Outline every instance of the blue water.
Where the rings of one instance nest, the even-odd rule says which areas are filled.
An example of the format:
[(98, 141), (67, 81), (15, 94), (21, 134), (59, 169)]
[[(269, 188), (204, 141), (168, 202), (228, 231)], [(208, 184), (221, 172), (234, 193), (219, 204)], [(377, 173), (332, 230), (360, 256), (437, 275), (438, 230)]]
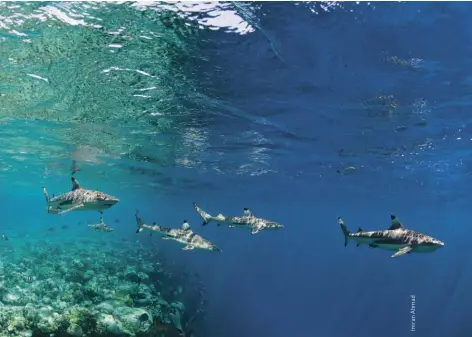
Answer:
[[(41, 186), (56, 194), (70, 190), (70, 162), (75, 159), (80, 169), (75, 175), (84, 186), (118, 196), (121, 202), (104, 213), (106, 221), (115, 227), (114, 237), (141, 243), (148, 250), (160, 250), (185, 273), (196, 273), (205, 287), (205, 313), (195, 337), (288, 336), (342, 337), (469, 336), (472, 326), (468, 315), (471, 302), (468, 286), (472, 277), (469, 255), (471, 160), (472, 125), (470, 121), (472, 52), (471, 5), (467, 3), (282, 3), (149, 4), (50, 3), (22, 4), (0, 3), (0, 200), (3, 230), (11, 239), (1, 247), (18, 249), (43, 235), (57, 243), (86, 238), (101, 241), (110, 237), (91, 232), (84, 224), (98, 220), (98, 213), (68, 213), (60, 217), (46, 213)], [(336, 218), (341, 215), (350, 229), (377, 230), (389, 227), (389, 214), (396, 214), (407, 228), (429, 234), (445, 242), (445, 247), (431, 254), (410, 254), (392, 260), (390, 252), (350, 244), (345, 248)], [(137, 208), (144, 220), (178, 228), (185, 218), (195, 231), (223, 249), (222, 254), (182, 250), (176, 244), (135, 232), (134, 213)], [(246, 206), (256, 215), (285, 224), (285, 229), (251, 235), (247, 230), (205, 225), (192, 207), (193, 200), (211, 214), (240, 215)], [(412, 328), (411, 295), (415, 296), (415, 332)]]

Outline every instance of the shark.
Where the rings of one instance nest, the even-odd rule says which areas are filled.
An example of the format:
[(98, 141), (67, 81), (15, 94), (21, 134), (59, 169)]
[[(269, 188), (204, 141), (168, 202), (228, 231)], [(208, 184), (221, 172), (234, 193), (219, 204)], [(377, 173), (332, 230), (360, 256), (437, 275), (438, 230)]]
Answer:
[(100, 222), (97, 224), (91, 224), (87, 226), (90, 227), (95, 231), (110, 232), (114, 231), (114, 229), (106, 224), (104, 223), (103, 216), (100, 216)]
[(242, 216), (226, 217), (220, 213), (216, 216), (212, 216), (204, 211), (194, 202), (193, 205), (198, 214), (202, 217), (203, 221), (202, 225), (206, 225), (211, 222), (216, 222), (219, 227), (222, 224), (228, 225), (231, 228), (245, 228), (251, 230), (251, 234), (256, 234), (262, 230), (270, 230), (279, 229), (284, 227), (283, 225), (272, 221), (256, 217), (252, 213), (248, 208), (244, 208)]
[(379, 248), (394, 251), (393, 258), (415, 252), (432, 252), (445, 245), (443, 242), (428, 235), (410, 230), (405, 228), (395, 215), (391, 215), (391, 224), (389, 228), (385, 230), (371, 231), (365, 232), (360, 227), (356, 233), (350, 233), (341, 217), (338, 217), (338, 223), (340, 226), (344, 236), (345, 240), (344, 246), (346, 246), (351, 239), (357, 243), (357, 247), (363, 244), (367, 244), (371, 248)]
[(102, 215), (102, 211), (110, 208), (120, 201), (118, 198), (114, 196), (106, 194), (102, 192), (82, 188), (81, 186), (75, 177), (71, 177), (72, 187), (71, 191), (57, 196), (50, 197), (45, 187), (41, 188), (45, 197), (47, 206), (47, 213), (61, 215), (67, 212), (74, 211), (87, 211), (94, 210), (99, 211)]
[(151, 225), (145, 224), (137, 212), (135, 215), (137, 226), (136, 234), (140, 232), (144, 229), (151, 231), (151, 236), (153, 232), (157, 234), (164, 240), (172, 240), (184, 245), (183, 250), (192, 250), (197, 249), (214, 251), (221, 252), (221, 250), (216, 246), (209, 241), (203, 238), (197, 234), (193, 232), (188, 222), (189, 221), (184, 220), (181, 228), (170, 228), (161, 226), (155, 223), (155, 222)]

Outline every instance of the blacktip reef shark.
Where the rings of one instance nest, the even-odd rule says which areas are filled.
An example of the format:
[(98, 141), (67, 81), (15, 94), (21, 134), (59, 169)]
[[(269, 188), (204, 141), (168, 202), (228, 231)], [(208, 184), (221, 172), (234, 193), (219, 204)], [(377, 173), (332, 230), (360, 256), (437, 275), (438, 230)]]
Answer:
[(106, 224), (104, 223), (103, 216), (100, 216), (100, 222), (97, 224), (91, 224), (87, 226), (90, 227), (95, 231), (110, 232), (114, 231), (114, 229)]
[(391, 257), (396, 257), (414, 252), (432, 252), (439, 248), (444, 246), (444, 243), (430, 236), (407, 229), (403, 225), (394, 215), (391, 215), (391, 226), (386, 230), (365, 232), (360, 227), (356, 233), (349, 232), (341, 217), (338, 217), (338, 223), (341, 227), (345, 240), (345, 246), (347, 246), (349, 240), (354, 240), (358, 246), (362, 244), (367, 244), (372, 248), (378, 248), (396, 251)]
[(251, 229), (251, 234), (255, 234), (262, 230), (279, 229), (285, 227), (278, 223), (268, 220), (260, 218), (255, 217), (252, 213), (248, 208), (244, 208), (243, 214), (242, 216), (226, 217), (220, 213), (216, 216), (212, 216), (204, 211), (194, 202), (193, 205), (198, 214), (202, 217), (203, 221), (202, 225), (206, 225), (211, 222), (216, 222), (218, 225), (225, 224), (232, 228), (236, 227), (241, 228), (246, 228)]
[(71, 191), (54, 197), (50, 198), (45, 187), (42, 188), (46, 200), (48, 213), (60, 215), (72, 211), (86, 211), (95, 210), (101, 213), (103, 210), (111, 208), (114, 205), (119, 202), (119, 199), (114, 196), (103, 193), (103, 192), (85, 189), (81, 187), (78, 181), (73, 177), (71, 177), (72, 187)]
[(136, 233), (140, 232), (144, 229), (150, 230), (152, 235), (153, 232), (158, 234), (162, 239), (167, 240), (172, 240), (184, 245), (183, 250), (187, 250), (200, 249), (205, 250), (216, 251), (220, 252), (221, 250), (216, 246), (209, 241), (203, 238), (197, 234), (193, 232), (190, 226), (185, 219), (181, 227), (182, 228), (169, 228), (158, 225), (155, 222), (151, 225), (146, 225), (136, 211), (135, 217), (138, 228), (137, 227)]

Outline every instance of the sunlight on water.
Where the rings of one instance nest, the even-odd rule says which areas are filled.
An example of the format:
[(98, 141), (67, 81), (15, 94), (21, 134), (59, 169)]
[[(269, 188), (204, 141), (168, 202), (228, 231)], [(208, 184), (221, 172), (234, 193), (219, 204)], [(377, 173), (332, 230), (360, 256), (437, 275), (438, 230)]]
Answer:
[[(268, 2), (192, 1), (121, 1), (109, 2), (58, 1), (52, 2), (0, 2), (0, 287), (0, 337), (92, 337), (317, 336), (374, 335), (372, 327), (357, 323), (367, 317), (390, 336), (401, 336), (403, 315), (397, 307), (401, 293), (417, 287), (418, 309), (418, 332), (435, 329), (420, 321), (426, 290), (432, 277), (448, 284), (433, 273), (449, 269), (443, 254), (457, 254), (451, 248), (417, 260), (409, 253), (432, 252), (444, 243), (403, 226), (391, 213), (405, 217), (405, 224), (452, 242), (451, 234), (464, 230), (450, 225), (463, 222), (457, 215), (470, 203), (472, 125), (469, 121), (471, 98), (469, 5), (424, 3), (312, 1)], [(467, 253), (466, 232), (453, 240)], [(342, 250), (343, 236), (360, 244)], [(439, 313), (451, 298), (430, 305)], [(379, 306), (377, 292), (389, 303), (385, 309)], [(453, 290), (463, 269), (454, 273)], [(350, 330), (337, 323), (342, 316)], [(397, 252), (383, 255), (381, 249)]]
[[(229, 167), (204, 162), (200, 154), (208, 148), (208, 124), (213, 114), (228, 114), (266, 124), (262, 117), (250, 116), (221, 102), (216, 103), (197, 88), (197, 71), (208, 62), (199, 52), (198, 38), (201, 29), (224, 29), (227, 33), (248, 34), (256, 30), (236, 13), (244, 13), (244, 17), (255, 19), (251, 12), (256, 9), (239, 3), (236, 11), (230, 3), (194, 3), (182, 2), (112, 3), (58, 2), (48, 3), (0, 4), (0, 24), (2, 29), (0, 59), (2, 65), (0, 72), (2, 104), (0, 110), (3, 125), (2, 137), (5, 141), (2, 172), (21, 171), (26, 166), (6, 164), (28, 160), (28, 170), (33, 174), (54, 173), (51, 167), (64, 170), (71, 155), (85, 165), (105, 163), (114, 170), (120, 169), (112, 159), (125, 158), (136, 161), (155, 162), (225, 172)], [(260, 174), (266, 170), (259, 167), (263, 162), (260, 149), (248, 153), (247, 163), (238, 168), (237, 172)], [(11, 136), (20, 125), (25, 131), (13, 142)], [(81, 161), (83, 149), (94, 155), (85, 161)], [(143, 27), (141, 23), (144, 18), (147, 23)]]
[[(196, 91), (190, 64), (198, 61), (198, 47), (194, 44), (199, 28), (194, 25), (185, 25), (179, 16), (171, 11), (164, 11), (157, 5), (148, 5), (157, 10), (138, 11), (135, 4), (75, 3), (31, 3), (20, 6), (5, 2), (0, 5), (2, 36), (0, 58), (2, 66), (0, 70), (2, 103), (0, 112), (3, 117), (2, 139), (5, 139), (3, 163), (23, 161), (29, 155), (30, 169), (44, 160), (51, 162), (68, 157), (70, 152), (79, 153), (85, 148), (99, 156), (111, 158), (128, 157), (135, 160), (154, 161), (157, 155), (169, 163), (180, 161), (179, 157), (194, 147), (182, 148), (177, 138), (188, 137), (184, 124), (189, 118), (196, 118), (195, 110), (188, 105), (203, 105), (202, 101), (195, 102)], [(24, 130), (19, 138), (12, 142), (12, 136), (20, 125)], [(143, 14), (148, 22), (146, 26), (141, 25), (139, 19)], [(10, 165), (3, 165), (2, 171), (16, 170)], [(164, 133), (174, 135), (168, 140), (158, 135)], [(93, 159), (85, 162), (93, 163), (98, 161)], [(39, 162), (32, 158), (39, 155)], [(174, 8), (168, 3), (165, 8)], [(23, 157), (17, 153), (23, 151)]]
[[(245, 142), (249, 150), (236, 160), (241, 161), (237, 166), (216, 160), (218, 153), (209, 152), (212, 143), (210, 130), (215, 117), (223, 116), (269, 127), (290, 137), (298, 137), (291, 129), (265, 117), (249, 114), (213, 97), (207, 96), (202, 82), (209, 64), (200, 47), (199, 35), (204, 29), (219, 30), (229, 34), (245, 35), (260, 30), (270, 44), (274, 54), (280, 57), (275, 41), (260, 25), (256, 13), (261, 7), (257, 4), (218, 2), (115, 2), (65, 2), (33, 3), (0, 3), (0, 26), (2, 30), (0, 56), (1, 104), (0, 111), (3, 126), (0, 137), (9, 145), (1, 150), (2, 172), (26, 170), (40, 176), (55, 174), (62, 175), (71, 164), (67, 161), (72, 158), (87, 166), (97, 166), (97, 173), (128, 171), (129, 167), (117, 159), (190, 167), (222, 173), (257, 175), (278, 171), (271, 167), (268, 151), (261, 144), (261, 137), (267, 144), (272, 142), (259, 133), (245, 134), (242, 138), (231, 135), (221, 136), (223, 143), (230, 147), (233, 142)], [(329, 11), (340, 4), (330, 3), (314, 5), (319, 10)], [(19, 126), (24, 130), (14, 142), (11, 137)]]

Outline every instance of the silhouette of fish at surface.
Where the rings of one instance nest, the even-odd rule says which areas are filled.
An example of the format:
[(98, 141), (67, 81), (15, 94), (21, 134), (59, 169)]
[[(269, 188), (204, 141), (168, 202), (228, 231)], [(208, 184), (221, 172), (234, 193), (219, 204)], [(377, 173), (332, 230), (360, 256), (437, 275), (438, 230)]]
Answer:
[(72, 160), (71, 171), (71, 175), (73, 175), (77, 172), (81, 171), (80, 168), (79, 168), (76, 160)]

